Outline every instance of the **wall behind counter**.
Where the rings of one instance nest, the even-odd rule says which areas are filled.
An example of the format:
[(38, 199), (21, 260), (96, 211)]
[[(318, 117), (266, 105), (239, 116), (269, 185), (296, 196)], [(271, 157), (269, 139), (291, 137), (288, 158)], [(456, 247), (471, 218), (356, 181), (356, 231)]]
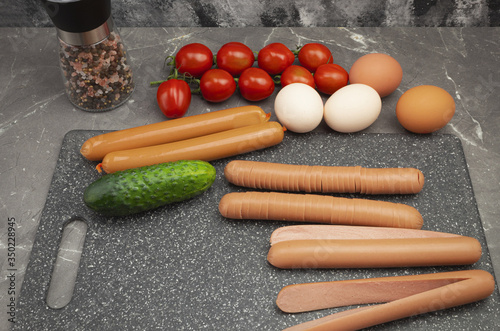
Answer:
[[(473, 27), (500, 26), (500, 0), (333, 0), (112, 0), (112, 12), (117, 26), (146, 27), (192, 26), (199, 27), (238, 27), (261, 26), (270, 27), (291, 26), (298, 27), (333, 26), (356, 27), (411, 26), (452, 26)], [(42, 7), (40, 0), (2, 0), (0, 4), (0, 26), (20, 27), (43, 27), (52, 26), (50, 19)]]

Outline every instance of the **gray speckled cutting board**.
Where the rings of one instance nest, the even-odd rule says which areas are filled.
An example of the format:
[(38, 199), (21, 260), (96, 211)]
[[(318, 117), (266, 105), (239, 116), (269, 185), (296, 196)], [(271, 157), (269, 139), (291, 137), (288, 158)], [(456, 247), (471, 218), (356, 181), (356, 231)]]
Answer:
[[(79, 153), (80, 146), (88, 138), (102, 132), (98, 131), (71, 131), (65, 136), (39, 227), (21, 292), (16, 330), (277, 330), (345, 309), (332, 309), (300, 314), (283, 314), (274, 303), (277, 293), (283, 286), (295, 283), (428, 273), (466, 269), (482, 269), (493, 273), (484, 234), (460, 140), (452, 135), (358, 134), (348, 135), (331, 133), (287, 134), (281, 145), (233, 158), (212, 162), (218, 173), (215, 183), (206, 193), (190, 200), (122, 219), (105, 219), (87, 209), (81, 200), (85, 187), (100, 176), (94, 169), (96, 163), (85, 160)], [(218, 212), (218, 201), (227, 192), (245, 190), (225, 182), (223, 168), (232, 159), (247, 159), (297, 164), (358, 165), (369, 167), (416, 167), (423, 171), (426, 182), (423, 190), (418, 195), (398, 196), (372, 196), (367, 198), (406, 203), (418, 209), (424, 217), (424, 229), (448, 232), (475, 237), (482, 243), (483, 257), (473, 266), (455, 267), (377, 269), (300, 270), (279, 270), (268, 264), (266, 258), (269, 247), (269, 238), (273, 230), (292, 223), (247, 220), (237, 221), (224, 219)], [(72, 301), (63, 309), (51, 309), (46, 305), (45, 298), (64, 223), (78, 216), (87, 222), (88, 228)], [(417, 316), (375, 327), (371, 330), (496, 330), (500, 307), (497, 288), (492, 296), (480, 302), (447, 310)]]

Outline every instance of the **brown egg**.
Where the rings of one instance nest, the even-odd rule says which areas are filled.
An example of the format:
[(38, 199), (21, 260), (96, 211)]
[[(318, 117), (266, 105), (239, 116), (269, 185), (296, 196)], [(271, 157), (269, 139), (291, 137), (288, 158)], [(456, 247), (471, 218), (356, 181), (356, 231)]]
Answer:
[(384, 97), (395, 91), (401, 83), (403, 75), (403, 71), (400, 64), (392, 57), (388, 55), (380, 53), (372, 53), (363, 56), (356, 60), (352, 66), (349, 73), (349, 80), (351, 84), (359, 83), (371, 86), (373, 88), (379, 93), (380, 97)]
[(456, 106), (453, 97), (446, 91), (440, 87), (429, 85), (421, 85), (407, 90), (400, 98), (396, 106), (396, 115), (401, 125), (406, 129), (415, 133), (430, 133), (438, 130), (442, 128), (451, 120), (454, 115)]

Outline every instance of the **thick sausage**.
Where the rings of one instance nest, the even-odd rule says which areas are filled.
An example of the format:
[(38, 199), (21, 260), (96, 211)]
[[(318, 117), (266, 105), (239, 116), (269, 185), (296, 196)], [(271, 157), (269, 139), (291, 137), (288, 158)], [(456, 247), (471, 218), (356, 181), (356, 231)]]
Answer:
[(360, 166), (347, 167), (335, 166), (316, 166), (284, 164), (265, 162), (237, 160), (228, 163), (225, 169), (225, 176), (228, 181), (236, 185), (252, 188), (285, 191), (336, 193), (388, 194), (414, 194), (420, 192), (424, 184), (424, 175), (420, 170), (413, 168), (364, 168)]
[(313, 240), (336, 239), (380, 239), (431, 238), (460, 237), (456, 234), (424, 230), (420, 230), (401, 228), (377, 227), (331, 225), (294, 225), (281, 227), (273, 231), (270, 238), (270, 244), (273, 245), (279, 242), (293, 240)]
[(269, 263), (276, 267), (284, 269), (299, 268), (383, 268), (429, 266), (460, 265), (472, 264), (478, 261), (481, 255), (481, 245), (475, 238), (462, 236), (454, 237), (378, 239), (354, 239), (294, 240), (278, 242), (271, 246), (267, 258)]
[(244, 106), (190, 116), (111, 132), (95, 136), (87, 140), (81, 147), (81, 154), (88, 159), (94, 161), (98, 161), (102, 160), (104, 156), (110, 152), (156, 145), (198, 137), (250, 125), (262, 123), (269, 120), (269, 114), (265, 114), (261, 108), (256, 106)]
[(159, 145), (127, 150), (112, 152), (106, 155), (102, 162), (102, 168), (105, 172), (110, 173), (122, 170), (155, 164), (180, 160), (197, 160), (210, 161), (236, 155), (245, 153), (279, 144), (284, 139), (284, 128), (277, 122), (266, 122), (262, 123), (220, 132), (200, 137)]
[(353, 199), (319, 195), (270, 192), (232, 192), (222, 197), (219, 204), (219, 211), (224, 217), (236, 219), (254, 219), (277, 220), (334, 224), (409, 228), (420, 229), (424, 223), (421, 215), (415, 208), (404, 204), (364, 199)]
[(362, 279), (328, 282), (290, 285), (283, 288), (278, 295), (276, 302), (279, 308), (286, 312), (298, 312), (360, 304), (383, 303), (344, 311), (288, 328), (287, 331), (301, 331), (305, 330), (316, 331), (357, 330), (416, 315), (462, 305), (485, 299), (492, 294), (495, 288), (495, 281), (491, 274), (482, 270), (467, 270), (442, 273)]

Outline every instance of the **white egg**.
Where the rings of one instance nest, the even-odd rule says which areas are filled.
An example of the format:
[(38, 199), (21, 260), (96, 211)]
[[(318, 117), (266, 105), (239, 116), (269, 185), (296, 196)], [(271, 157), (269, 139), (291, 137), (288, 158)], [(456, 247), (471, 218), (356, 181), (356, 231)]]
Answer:
[(358, 132), (368, 127), (375, 122), (381, 112), (382, 102), (380, 96), (374, 88), (364, 84), (350, 84), (338, 90), (328, 98), (325, 104), (324, 111), (324, 115), (325, 121), (329, 127), (336, 131), (346, 133)]
[(275, 113), (280, 123), (288, 130), (298, 133), (303, 133), (312, 131), (319, 125), (323, 118), (324, 106), (323, 101), (320, 95), (315, 89), (308, 85), (301, 83), (292, 83), (282, 88), (277, 94), (274, 105)]

